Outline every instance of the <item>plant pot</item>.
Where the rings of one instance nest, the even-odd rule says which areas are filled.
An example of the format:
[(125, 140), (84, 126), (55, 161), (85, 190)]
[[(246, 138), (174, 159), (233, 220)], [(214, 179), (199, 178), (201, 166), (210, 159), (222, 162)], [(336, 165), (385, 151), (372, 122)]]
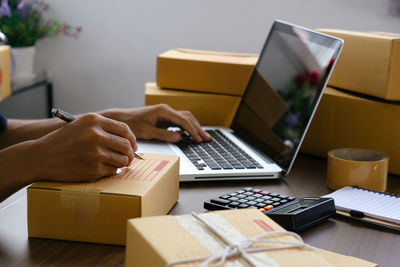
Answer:
[(34, 61), (36, 50), (36, 46), (28, 46), (30, 47), (11, 48), (11, 76), (12, 82), (17, 83), (28, 83), (32, 81), (36, 78), (36, 74), (34, 72)]

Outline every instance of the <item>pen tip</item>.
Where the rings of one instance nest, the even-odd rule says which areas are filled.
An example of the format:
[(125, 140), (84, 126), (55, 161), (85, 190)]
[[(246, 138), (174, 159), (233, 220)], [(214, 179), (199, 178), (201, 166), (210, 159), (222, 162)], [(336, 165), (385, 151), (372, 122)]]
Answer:
[(135, 157), (140, 159), (143, 160), (145, 159), (140, 155), (138, 153), (134, 152)]

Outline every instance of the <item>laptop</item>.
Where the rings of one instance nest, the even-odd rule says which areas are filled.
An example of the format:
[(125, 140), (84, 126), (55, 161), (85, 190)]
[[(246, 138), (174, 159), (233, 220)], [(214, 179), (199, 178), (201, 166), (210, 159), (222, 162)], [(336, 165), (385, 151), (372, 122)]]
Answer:
[(180, 181), (187, 181), (232, 180), (255, 179), (274, 179), (285, 176), (289, 173), (311, 120), (322, 95), (325, 87), (343, 46), (343, 41), (337, 38), (282, 21), (275, 21), (266, 40), (230, 128), (220, 127), (203, 127), (212, 137), (213, 141), (196, 144), (189, 135), (184, 135), (179, 143), (173, 144), (148, 142), (142, 141), (138, 143), (141, 152), (174, 154), (180, 156)]

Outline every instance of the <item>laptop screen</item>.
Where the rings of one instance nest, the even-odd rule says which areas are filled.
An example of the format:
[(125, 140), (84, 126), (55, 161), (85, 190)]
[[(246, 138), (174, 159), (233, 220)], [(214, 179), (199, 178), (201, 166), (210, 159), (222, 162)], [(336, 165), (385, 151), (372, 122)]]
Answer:
[(236, 134), (266, 155), (283, 169), (283, 174), (287, 173), (290, 169), (323, 91), (342, 46), (342, 40), (319, 33), (300, 27), (277, 21), (273, 25), (266, 42), (262, 50), (257, 64), (250, 79), (240, 105), (237, 111), (231, 127)]

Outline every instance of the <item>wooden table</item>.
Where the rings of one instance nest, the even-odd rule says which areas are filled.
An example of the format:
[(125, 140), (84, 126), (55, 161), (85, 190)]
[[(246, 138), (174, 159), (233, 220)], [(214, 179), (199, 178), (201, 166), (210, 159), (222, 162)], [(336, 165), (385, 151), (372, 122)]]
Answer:
[[(26, 209), (26, 195), (25, 190), (21, 190), (1, 205), (0, 212), (0, 266), (124, 266), (125, 247), (119, 246), (29, 238), (27, 236)], [(330, 192), (325, 183), (326, 160), (301, 154), (297, 160), (290, 175), (284, 179), (273, 181), (233, 181), (186, 183), (181, 184), (180, 198), (170, 214), (183, 214), (192, 211), (201, 212), (205, 211), (202, 206), (205, 200), (249, 186), (294, 196), (298, 197), (313, 196), (319, 196)], [(300, 233), (305, 241), (314, 246), (340, 253), (357, 257), (377, 263), (381, 266), (400, 266), (400, 233), (350, 219), (336, 217)], [(394, 176), (389, 176), (388, 188), (391, 193), (400, 194), (400, 177)]]

